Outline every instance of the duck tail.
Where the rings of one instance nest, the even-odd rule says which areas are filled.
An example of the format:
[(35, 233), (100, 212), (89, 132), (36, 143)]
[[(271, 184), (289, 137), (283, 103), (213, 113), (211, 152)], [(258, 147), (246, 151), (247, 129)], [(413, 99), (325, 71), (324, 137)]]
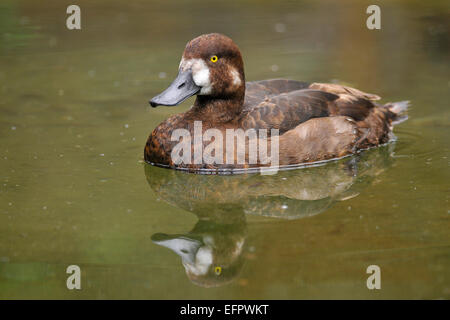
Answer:
[(388, 103), (383, 106), (389, 111), (389, 115), (392, 122), (392, 125), (395, 125), (405, 121), (408, 119), (407, 110), (411, 102), (407, 101), (399, 101), (401, 102), (398, 102)]

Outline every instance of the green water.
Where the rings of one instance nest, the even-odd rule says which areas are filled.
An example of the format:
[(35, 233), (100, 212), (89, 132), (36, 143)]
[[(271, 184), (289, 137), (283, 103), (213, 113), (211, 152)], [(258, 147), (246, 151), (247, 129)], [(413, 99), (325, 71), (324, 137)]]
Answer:
[[(0, 2), (0, 298), (56, 298), (60, 299), (111, 298), (240, 299), (367, 298), (450, 298), (449, 178), (450, 91), (449, 64), (449, 1), (392, 1), (382, 5), (382, 30), (370, 31), (365, 25), (367, 1), (313, 1), (291, 2), (267, 1), (211, 2), (189, 1), (76, 1), (82, 12), (82, 30), (70, 31), (65, 28), (66, 1), (13, 1)], [(384, 101), (411, 100), (410, 119), (396, 127), (397, 142), (356, 157), (318, 167), (280, 172), (276, 175), (200, 176), (148, 166), (142, 162), (145, 140), (154, 127), (170, 115), (188, 109), (192, 98), (179, 107), (150, 109), (147, 102), (174, 79), (184, 44), (198, 34), (221, 31), (234, 39), (243, 53), (247, 81), (275, 78), (344, 83), (382, 96)], [(214, 260), (206, 276), (187, 274), (179, 256), (161, 244), (162, 240), (178, 239), (210, 243)], [(67, 266), (80, 265), (82, 290), (66, 289)], [(381, 267), (381, 290), (368, 290), (366, 269), (370, 264)]]

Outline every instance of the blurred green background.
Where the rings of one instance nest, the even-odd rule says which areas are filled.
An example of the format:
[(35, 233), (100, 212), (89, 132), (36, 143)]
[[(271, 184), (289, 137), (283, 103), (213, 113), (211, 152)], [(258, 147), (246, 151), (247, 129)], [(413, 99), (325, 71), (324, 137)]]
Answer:
[[(0, 298), (84, 299), (88, 298), (191, 299), (415, 298), (450, 299), (449, 174), (450, 95), (449, 60), (449, 27), (450, 5), (448, 1), (380, 1), (382, 30), (366, 29), (366, 9), (373, 1), (148, 1), (80, 0), (82, 31), (66, 29), (66, 8), (75, 1), (2, 0), (0, 10)], [(192, 103), (192, 99), (175, 108), (150, 108), (147, 101), (166, 87), (175, 76), (184, 45), (200, 33), (221, 32), (233, 38), (243, 53), (247, 81), (275, 78), (342, 83), (382, 96), (384, 101), (411, 100), (410, 119), (396, 128), (397, 143), (368, 153), (356, 165), (343, 161), (307, 171), (281, 173), (274, 177), (188, 177), (165, 169), (149, 168), (142, 163), (144, 143), (155, 126), (170, 115), (186, 110)], [(245, 240), (238, 271), (225, 284), (206, 289), (187, 276), (177, 254), (152, 242), (151, 237), (154, 233), (187, 234), (199, 221), (206, 221), (210, 235), (231, 244), (237, 235)], [(82, 291), (69, 291), (66, 287), (66, 266), (77, 263), (82, 269)], [(366, 286), (366, 268), (373, 263), (382, 267), (382, 290), (369, 291)], [(320, 203), (298, 197), (293, 191), (316, 189), (322, 193)], [(284, 216), (273, 205), (290, 206), (289, 214)], [(214, 196), (207, 194), (215, 186)], [(217, 256), (226, 250), (217, 248)]]

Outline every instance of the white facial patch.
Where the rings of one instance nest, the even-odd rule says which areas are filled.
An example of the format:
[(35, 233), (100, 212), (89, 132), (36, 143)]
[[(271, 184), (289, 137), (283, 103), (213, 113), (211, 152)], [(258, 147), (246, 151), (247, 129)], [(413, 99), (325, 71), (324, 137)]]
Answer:
[(190, 69), (192, 70), (193, 79), (195, 84), (201, 88), (199, 95), (206, 95), (212, 93), (212, 86), (210, 78), (210, 71), (204, 60), (200, 59), (187, 59), (187, 61), (183, 57), (180, 63), (179, 69), (183, 71)]
[(233, 81), (233, 85), (238, 86), (240, 86), (242, 82), (242, 81), (238, 72), (235, 68), (232, 68), (231, 71), (231, 73)]
[(197, 252), (195, 259), (195, 264), (193, 265), (184, 261), (183, 260), (183, 264), (186, 270), (187, 271), (198, 276), (207, 274), (208, 271), (213, 262), (213, 253), (211, 248), (207, 246), (205, 246), (200, 248)]

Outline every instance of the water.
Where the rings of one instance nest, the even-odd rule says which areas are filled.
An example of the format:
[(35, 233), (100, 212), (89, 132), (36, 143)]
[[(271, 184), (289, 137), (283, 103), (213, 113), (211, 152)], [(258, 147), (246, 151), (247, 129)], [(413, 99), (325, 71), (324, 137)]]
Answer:
[[(0, 298), (271, 298), (450, 298), (449, 175), (449, 9), (448, 1), (399, 1), (382, 5), (382, 31), (369, 31), (365, 26), (367, 1), (309, 1), (284, 3), (243, 1), (220, 3), (149, 1), (78, 1), (82, 11), (82, 31), (70, 31), (65, 28), (65, 4), (55, 1), (26, 1), (1, 1), (0, 12)], [(410, 120), (396, 127), (397, 142), (363, 154), (319, 167), (279, 172), (275, 175), (200, 176), (148, 166), (142, 162), (144, 145), (150, 131), (168, 116), (188, 109), (193, 99), (178, 107), (151, 109), (146, 101), (166, 87), (175, 76), (185, 42), (206, 32), (222, 32), (232, 37), (243, 52), (247, 81), (279, 77), (308, 81), (338, 82), (381, 95), (384, 101), (411, 100)], [(164, 246), (176, 239), (192, 246), (210, 244), (214, 258), (206, 277), (186, 272), (178, 255)], [(82, 269), (82, 291), (68, 291), (66, 268), (74, 263)], [(381, 267), (382, 289), (371, 291), (366, 288), (366, 268), (373, 263)]]

